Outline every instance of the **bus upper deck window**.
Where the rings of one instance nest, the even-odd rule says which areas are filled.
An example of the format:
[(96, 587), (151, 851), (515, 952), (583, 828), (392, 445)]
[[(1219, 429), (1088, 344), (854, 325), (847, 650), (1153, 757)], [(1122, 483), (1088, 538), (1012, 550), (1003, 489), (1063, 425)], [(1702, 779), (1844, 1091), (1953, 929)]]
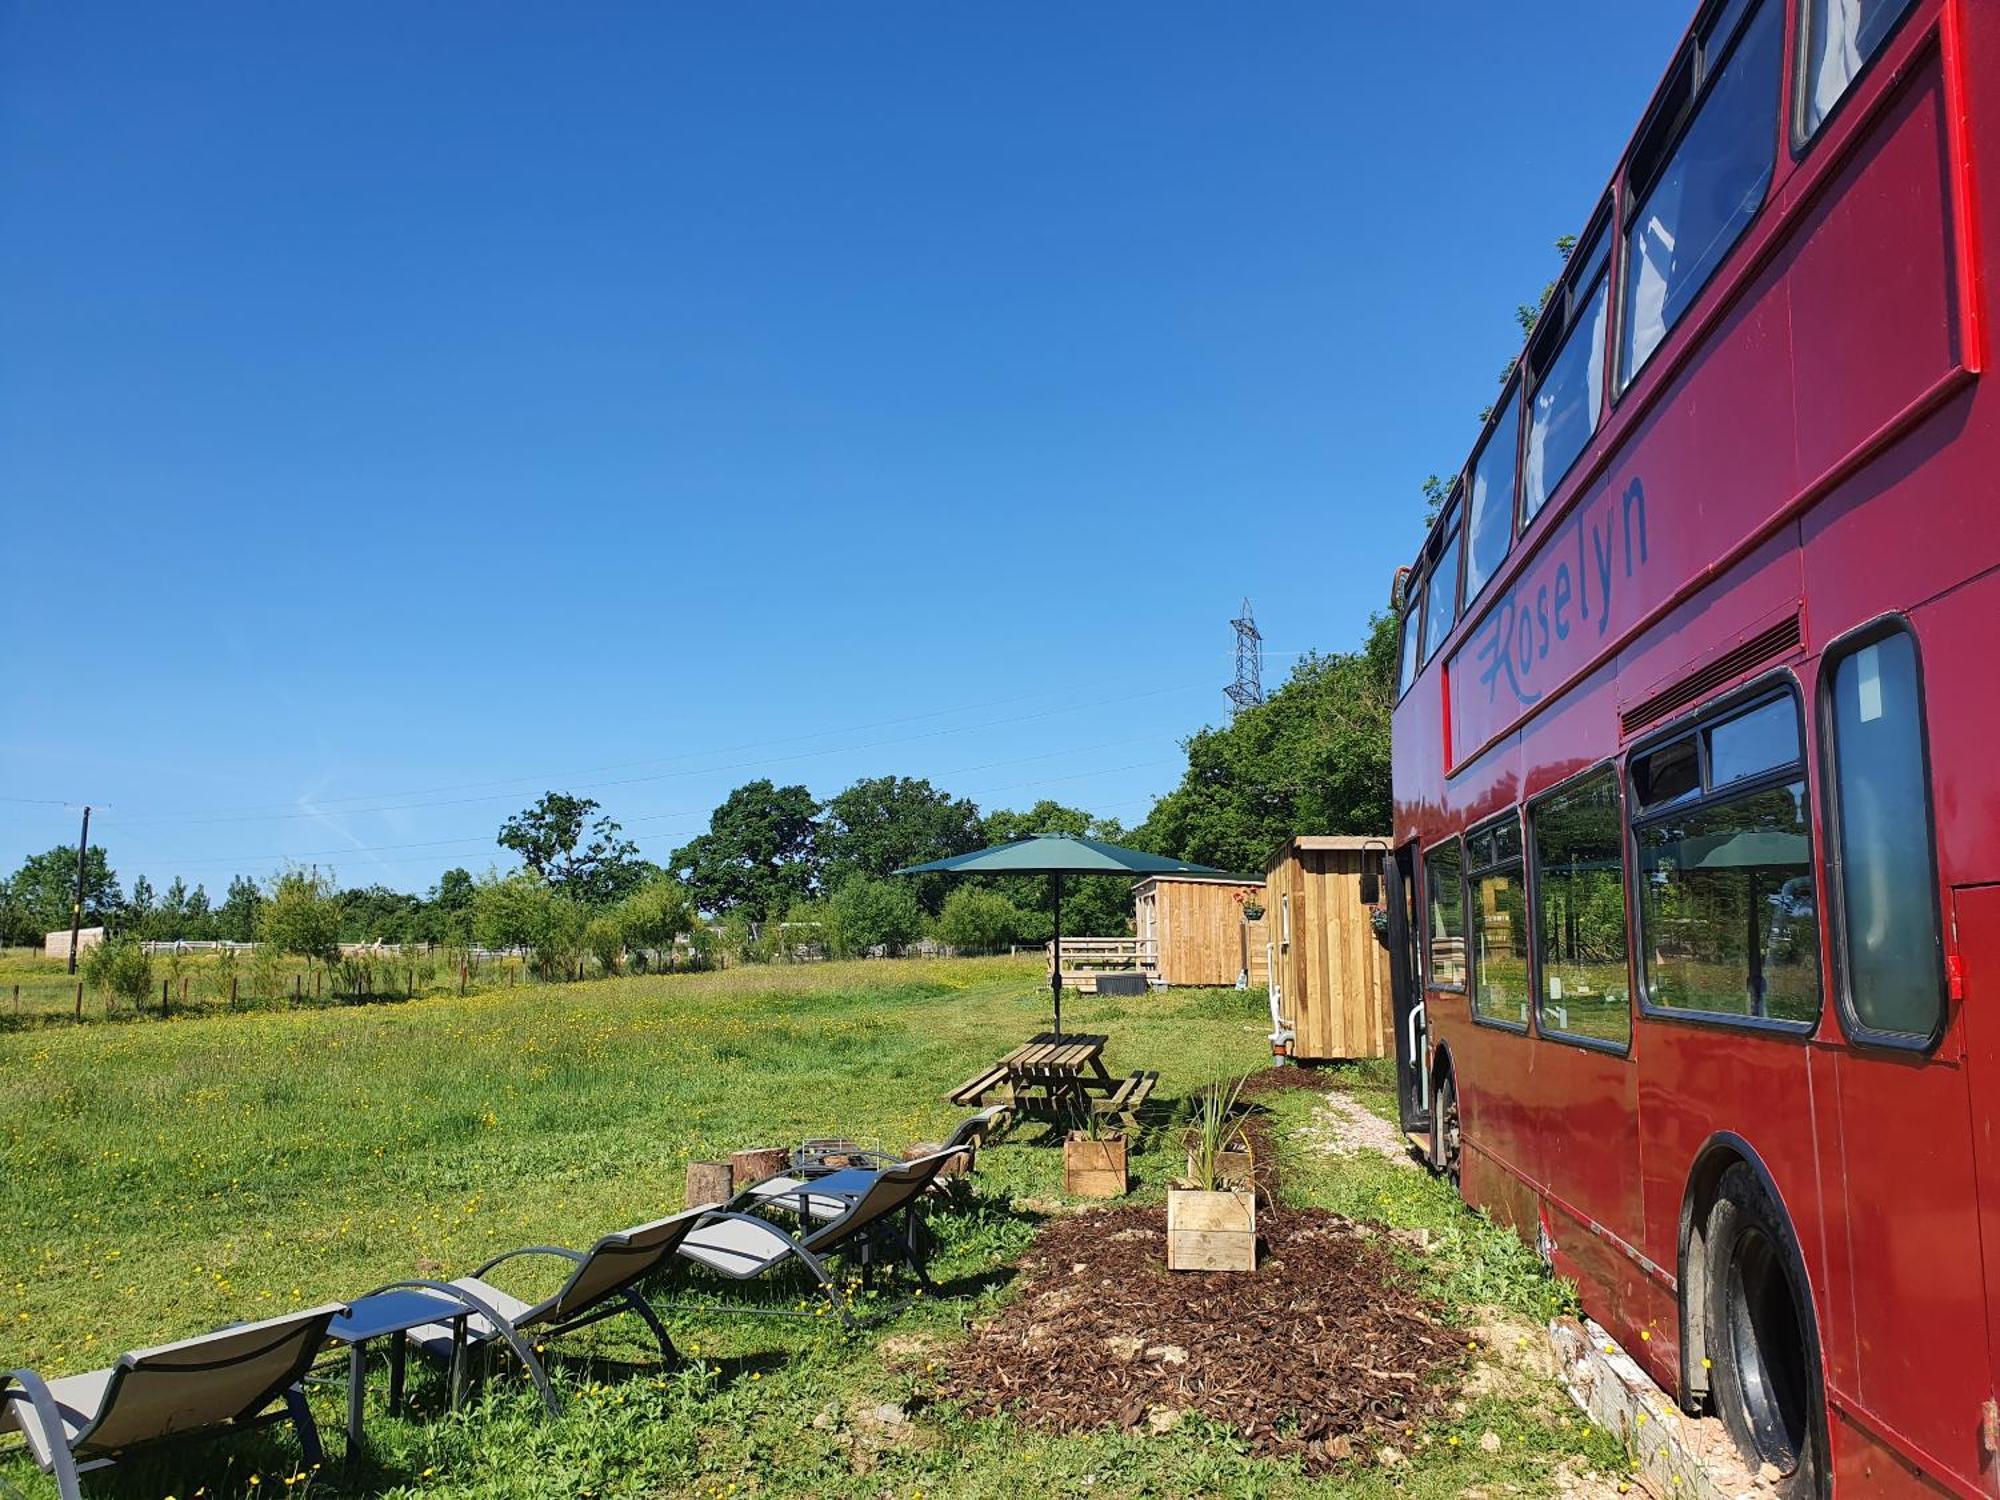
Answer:
[(1519, 390), (1511, 388), (1503, 399), (1502, 413), (1474, 460), (1468, 509), (1464, 598), (1468, 609), (1505, 558), (1512, 544), (1515, 508), (1519, 407)]
[(1783, 6), (1776, 0), (1763, 0), (1745, 22), (1739, 4), (1726, 8), (1697, 51), (1678, 68), (1632, 154), (1630, 191), (1639, 200), (1627, 223), (1621, 382), (1629, 383), (1687, 310), (1763, 203), (1774, 169), (1780, 95)]
[(1852, 1017), (1864, 1030), (1927, 1043), (1942, 1027), (1944, 1008), (1938, 907), (1915, 647), (1907, 631), (1897, 630), (1847, 651), (1830, 670), (1827, 719), (1839, 885), (1843, 991)]
[(1538, 514), (1596, 432), (1601, 416), (1608, 293), (1609, 232), (1601, 228), (1581, 252), (1574, 274), (1542, 313), (1547, 328), (1541, 328), (1529, 358), (1534, 377), (1522, 487), (1524, 522)]
[(1437, 653), (1455, 621), (1460, 544), (1456, 507), (1446, 512), (1444, 530), (1449, 538), (1431, 574), (1426, 599), (1423, 659), (1426, 664)]
[(1420, 589), (1412, 594), (1403, 614), (1399, 695), (1408, 691), (1416, 676), (1422, 617), (1422, 594)]
[(1812, 136), (1843, 97), (1910, 7), (1910, 0), (1808, 0), (1803, 9), (1804, 45), (1800, 82), (1799, 135), (1802, 140)]

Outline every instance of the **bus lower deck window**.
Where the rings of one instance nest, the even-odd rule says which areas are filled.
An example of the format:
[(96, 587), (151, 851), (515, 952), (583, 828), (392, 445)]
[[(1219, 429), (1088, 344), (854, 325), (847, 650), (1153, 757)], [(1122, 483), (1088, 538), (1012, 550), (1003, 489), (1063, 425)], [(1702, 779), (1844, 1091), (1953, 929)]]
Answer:
[(1462, 990), (1465, 984), (1465, 930), (1461, 848), (1455, 838), (1424, 853), (1424, 864), (1427, 892), (1428, 981), (1432, 988)]
[(1524, 1028), (1528, 1022), (1530, 989), (1527, 908), (1518, 819), (1511, 818), (1467, 839), (1473, 868), (1470, 873), (1469, 945), (1473, 956), (1471, 1008), (1478, 1018)]
[(1805, 784), (1803, 778), (1715, 799), (1638, 830), (1641, 932), (1649, 998), (1656, 1007), (1779, 1022), (1810, 1023), (1820, 1008), (1818, 917)]
[(1536, 805), (1531, 815), (1536, 861), (1536, 936), (1540, 983), (1537, 1004), (1542, 1030), (1623, 1048), (1631, 1035), (1622, 824), (1615, 775), (1608, 768)]

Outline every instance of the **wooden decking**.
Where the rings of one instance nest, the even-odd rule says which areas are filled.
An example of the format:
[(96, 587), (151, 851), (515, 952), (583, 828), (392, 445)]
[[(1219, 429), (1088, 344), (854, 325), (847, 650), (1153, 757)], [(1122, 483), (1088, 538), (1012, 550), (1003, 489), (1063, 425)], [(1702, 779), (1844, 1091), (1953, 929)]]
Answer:
[[(1105, 973), (1144, 973), (1151, 979), (1156, 965), (1153, 944), (1138, 938), (1079, 938), (1063, 937), (1061, 945), (1063, 965), (1062, 984), (1065, 989), (1083, 993), (1096, 993), (1098, 975)], [(1045, 959), (1052, 964), (1054, 943), (1045, 945)]]

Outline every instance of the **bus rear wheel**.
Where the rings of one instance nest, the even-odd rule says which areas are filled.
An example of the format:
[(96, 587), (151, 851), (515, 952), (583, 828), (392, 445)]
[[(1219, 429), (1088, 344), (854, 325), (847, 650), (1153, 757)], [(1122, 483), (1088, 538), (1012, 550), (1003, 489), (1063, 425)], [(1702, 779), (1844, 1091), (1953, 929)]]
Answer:
[(1815, 1497), (1823, 1493), (1823, 1398), (1809, 1340), (1810, 1312), (1793, 1269), (1799, 1262), (1789, 1227), (1759, 1176), (1740, 1162), (1724, 1172), (1709, 1222), (1706, 1323), (1713, 1403), (1746, 1462), (1753, 1468), (1769, 1464), (1782, 1475), (1776, 1490), (1787, 1497)]

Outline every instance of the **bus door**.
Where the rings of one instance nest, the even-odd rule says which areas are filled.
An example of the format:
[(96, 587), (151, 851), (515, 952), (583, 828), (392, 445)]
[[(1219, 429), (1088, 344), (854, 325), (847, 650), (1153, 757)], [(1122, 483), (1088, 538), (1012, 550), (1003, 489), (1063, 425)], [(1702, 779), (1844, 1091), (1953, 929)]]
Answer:
[(1393, 1019), (1396, 1034), (1399, 1115), (1405, 1131), (1424, 1131), (1430, 1129), (1429, 1040), (1421, 994), (1417, 950), (1415, 871), (1416, 847), (1413, 841), (1383, 859)]
[(1981, 1245), (1978, 1159), (1993, 1148), (1975, 1132), (1992, 1124), (2000, 997), (2000, 901), (1992, 884), (1939, 889), (1937, 852), (1948, 809), (1976, 806), (1990, 752), (1941, 683), (1988, 681), (1991, 616), (1975, 621), (1934, 618), (1923, 623), (1922, 668), (1935, 690), (1921, 694), (1916, 639), (1907, 627), (1874, 628), (1829, 646), (1821, 670), (1820, 726), (1825, 800), (1827, 933), (1833, 961), (1824, 987), (1846, 1045), (1832, 1050), (1839, 1113), (1838, 1182), (1827, 1187), (1829, 1205), (1843, 1202), (1850, 1332), (1825, 1340), (1833, 1412), (1838, 1480), (1886, 1493), (1894, 1466), (1879, 1451), (1886, 1445), (1927, 1470), (1948, 1469), (1964, 1486), (1991, 1488), (1986, 1405), (1995, 1392), (1986, 1331), (1993, 1241)]

